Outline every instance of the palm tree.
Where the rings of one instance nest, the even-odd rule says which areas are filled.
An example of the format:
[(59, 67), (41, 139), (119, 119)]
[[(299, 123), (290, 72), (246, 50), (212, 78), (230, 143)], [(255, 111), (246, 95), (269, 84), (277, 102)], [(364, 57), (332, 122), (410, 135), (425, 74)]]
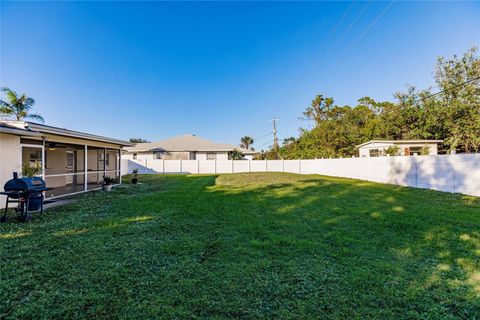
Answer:
[(249, 149), (249, 146), (253, 144), (254, 143), (254, 139), (252, 137), (248, 136), (245, 136), (240, 139), (241, 142), (240, 145), (242, 148)]
[(4, 87), (0, 91), (4, 92), (8, 102), (0, 99), (0, 115), (9, 117), (15, 120), (19, 121), (25, 119), (29, 119), (36, 120), (40, 122), (44, 122), (44, 119), (41, 115), (33, 113), (29, 113), (35, 103), (34, 99), (26, 96), (25, 94), (19, 95), (14, 91), (8, 88)]
[(286, 146), (290, 144), (291, 143), (296, 141), (296, 139), (292, 136), (293, 137), (284, 138), (283, 141), (283, 146)]

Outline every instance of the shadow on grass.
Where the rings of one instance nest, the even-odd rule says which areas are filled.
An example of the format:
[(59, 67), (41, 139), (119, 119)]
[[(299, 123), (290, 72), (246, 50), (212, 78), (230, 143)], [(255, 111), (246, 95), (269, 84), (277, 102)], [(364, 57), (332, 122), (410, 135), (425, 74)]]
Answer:
[[(140, 176), (143, 185), (126, 187), (107, 194), (98, 192), (80, 196), (75, 204), (53, 210), (29, 224), (10, 223), (0, 226), (2, 275), (12, 279), (1, 285), (0, 299), (10, 297), (0, 309), (0, 315), (41, 315), (85, 318), (94, 316), (108, 318), (115, 313), (130, 317), (208, 317), (277, 318), (339, 318), (352, 317), (385, 319), (394, 317), (473, 318), (480, 313), (480, 205), (476, 199), (436, 192), (384, 185), (355, 180), (286, 174), (259, 173), (212, 176)], [(26, 299), (36, 302), (28, 305), (19, 302)]]

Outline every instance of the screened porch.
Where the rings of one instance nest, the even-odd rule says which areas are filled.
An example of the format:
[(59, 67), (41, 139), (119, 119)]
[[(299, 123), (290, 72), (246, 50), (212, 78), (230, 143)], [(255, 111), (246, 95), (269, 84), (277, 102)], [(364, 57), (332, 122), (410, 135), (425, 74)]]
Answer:
[(108, 176), (114, 178), (116, 183), (120, 183), (120, 160), (121, 154), (119, 149), (115, 149), (95, 146), (74, 144), (51, 141), (44, 141), (21, 139), (22, 159), (22, 165), (27, 163), (32, 166), (36, 163), (40, 164), (42, 168), (42, 177), (45, 181), (48, 187), (53, 187), (53, 190), (47, 191), (45, 195), (46, 199), (100, 188), (103, 182), (103, 176)]

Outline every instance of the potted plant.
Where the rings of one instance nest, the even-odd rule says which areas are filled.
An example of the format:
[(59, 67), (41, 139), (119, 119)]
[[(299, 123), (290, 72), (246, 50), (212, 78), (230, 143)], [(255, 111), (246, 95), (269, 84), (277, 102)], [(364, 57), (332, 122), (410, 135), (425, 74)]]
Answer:
[(102, 190), (105, 191), (111, 191), (113, 186), (113, 184), (115, 180), (114, 178), (106, 176), (103, 176), (104, 184), (102, 186)]
[[(42, 172), (42, 167), (40, 163), (41, 162), (36, 161), (32, 164), (28, 163), (24, 163), (21, 168), (21, 174), (23, 178), (31, 178), (40, 175)], [(40, 209), (42, 201), (43, 201), (43, 194), (38, 194), (30, 197), (29, 200), (28, 211), (36, 211)]]
[(138, 175), (137, 177), (138, 172), (138, 168), (134, 169), (132, 171), (133, 176), (132, 181), (131, 179), (132, 184), (137, 184), (138, 182)]

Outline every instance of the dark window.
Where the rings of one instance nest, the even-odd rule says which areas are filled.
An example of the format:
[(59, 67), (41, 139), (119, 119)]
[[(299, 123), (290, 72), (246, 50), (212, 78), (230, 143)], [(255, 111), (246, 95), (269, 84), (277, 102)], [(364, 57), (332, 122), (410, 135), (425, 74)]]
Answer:
[(422, 149), (422, 147), (410, 147), (410, 155), (414, 155), (416, 153), (417, 155), (421, 155)]
[(216, 153), (212, 152), (208, 152), (206, 155), (206, 159), (209, 160), (216, 160)]
[(372, 157), (379, 157), (380, 155), (379, 150), (377, 149), (370, 149), (369, 152), (369, 156)]
[(137, 159), (137, 155), (135, 152), (133, 155), (133, 159), (136, 160)]

